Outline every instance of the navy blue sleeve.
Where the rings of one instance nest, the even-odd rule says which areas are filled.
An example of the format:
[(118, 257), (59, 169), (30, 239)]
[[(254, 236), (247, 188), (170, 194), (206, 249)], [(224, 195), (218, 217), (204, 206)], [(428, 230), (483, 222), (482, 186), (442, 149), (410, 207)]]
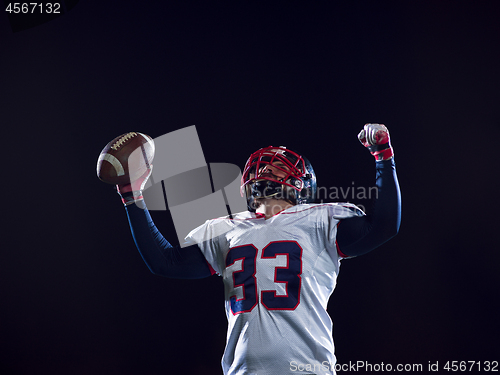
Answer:
[(396, 235), (399, 230), (401, 218), (401, 195), (396, 173), (394, 158), (386, 161), (376, 161), (376, 184), (378, 191), (377, 196), (373, 198), (372, 207), (366, 216), (356, 217), (341, 220), (338, 225), (337, 238), (338, 251), (340, 255), (349, 256), (356, 256), (364, 254), (378, 247)]
[(157, 275), (173, 278), (186, 279), (196, 279), (208, 277), (214, 273), (197, 245), (193, 245), (183, 248), (176, 246), (172, 246), (162, 235), (155, 225), (146, 207), (140, 209), (136, 204), (132, 204), (125, 207), (128, 217), (131, 231), (136, 245), (143, 259), (151, 272)]

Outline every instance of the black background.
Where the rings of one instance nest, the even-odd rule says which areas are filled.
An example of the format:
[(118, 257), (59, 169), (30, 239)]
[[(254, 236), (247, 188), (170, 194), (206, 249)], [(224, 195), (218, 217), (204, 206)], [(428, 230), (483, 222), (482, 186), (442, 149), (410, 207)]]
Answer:
[[(140, 131), (156, 137), (187, 126), (196, 125), (207, 162), (228, 162), (242, 166), (250, 153), (261, 147), (280, 144), (303, 153), (313, 162), (321, 187), (373, 186), (374, 161), (355, 136), (367, 121), (387, 124), (395, 151), (403, 199), (403, 218), (399, 235), (372, 253), (343, 263), (338, 285), (330, 303), (338, 362), (363, 361), (396, 365), (431, 362), (500, 360), (498, 311), (499, 265), (498, 225), (499, 69), (500, 26), (498, 1), (231, 1), (119, 1), (83, 0), (62, 16), (15, 33), (4, 8), (0, 17), (0, 119), (2, 139), (2, 248), (0, 255), (0, 373), (5, 374), (220, 374), (226, 327), (221, 279), (216, 276), (202, 280), (171, 280), (152, 275), (142, 261), (132, 241), (124, 209), (112, 187), (97, 180), (94, 169), (100, 151), (109, 140), (128, 131)], [(158, 226), (171, 237), (173, 233), (167, 214), (155, 214)]]

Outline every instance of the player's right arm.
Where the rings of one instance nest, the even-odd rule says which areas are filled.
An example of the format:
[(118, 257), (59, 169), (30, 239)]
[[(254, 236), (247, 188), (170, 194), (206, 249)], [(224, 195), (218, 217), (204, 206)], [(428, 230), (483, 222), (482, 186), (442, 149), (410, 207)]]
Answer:
[(117, 190), (122, 198), (127, 214), (132, 235), (138, 250), (151, 272), (157, 275), (173, 278), (188, 279), (195, 279), (207, 277), (214, 273), (197, 244), (182, 248), (170, 244), (159, 231), (154, 223), (142, 197), (142, 190), (152, 171), (148, 171), (148, 173), (140, 179), (130, 184), (124, 185), (117, 185)]

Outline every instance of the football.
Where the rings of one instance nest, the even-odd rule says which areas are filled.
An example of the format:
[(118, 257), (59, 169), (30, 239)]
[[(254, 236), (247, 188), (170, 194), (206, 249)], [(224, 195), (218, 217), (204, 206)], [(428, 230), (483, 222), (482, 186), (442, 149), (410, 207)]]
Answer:
[(117, 185), (127, 184), (136, 180), (144, 174), (150, 167), (154, 158), (155, 148), (153, 139), (149, 136), (145, 134), (137, 132), (129, 132), (115, 138), (104, 147), (99, 156), (97, 164), (97, 175), (100, 180), (107, 183)]

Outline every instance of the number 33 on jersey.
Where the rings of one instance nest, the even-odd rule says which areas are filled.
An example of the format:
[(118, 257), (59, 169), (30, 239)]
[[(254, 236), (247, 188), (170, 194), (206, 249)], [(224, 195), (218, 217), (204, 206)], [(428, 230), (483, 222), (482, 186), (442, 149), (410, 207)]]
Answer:
[[(222, 363), (237, 365), (239, 356), (250, 362), (252, 353), (259, 353), (254, 361), (262, 361), (264, 357), (286, 358), (297, 361), (313, 358), (323, 361), (333, 361), (332, 321), (326, 310), (328, 300), (335, 287), (341, 259), (338, 253), (336, 242), (337, 225), (341, 219), (365, 214), (354, 205), (329, 203), (325, 204), (304, 204), (291, 207), (268, 219), (251, 212), (237, 214), (233, 219), (223, 218), (210, 220), (190, 233), (187, 238), (188, 244), (197, 243), (211, 267), (224, 278), (226, 313), (228, 320), (228, 342)], [(313, 347), (323, 351), (311, 353)]]
[[(229, 289), (228, 295), (230, 299), (230, 311), (234, 314), (249, 312), (260, 302), (267, 310), (294, 310), (300, 302), (300, 295), (302, 264), (302, 249), (296, 241), (277, 241), (268, 243), (261, 251), (251, 244), (234, 247), (229, 250), (226, 257), (226, 263), (225, 282)], [(259, 265), (259, 273), (257, 273), (257, 265)], [(271, 281), (266, 285), (267, 279)]]

